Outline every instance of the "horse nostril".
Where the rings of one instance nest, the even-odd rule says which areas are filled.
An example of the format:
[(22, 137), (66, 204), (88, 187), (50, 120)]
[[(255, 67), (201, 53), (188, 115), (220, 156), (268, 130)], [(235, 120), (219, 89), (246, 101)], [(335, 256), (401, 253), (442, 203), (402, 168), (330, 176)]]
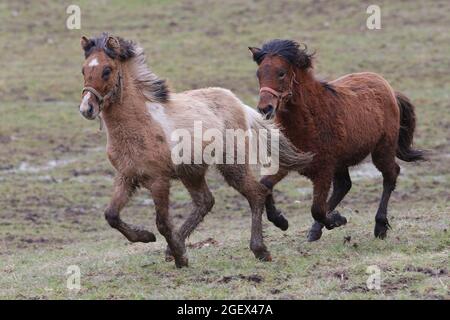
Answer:
[(270, 103), (263, 111), (263, 113), (267, 115), (272, 113), (274, 109), (274, 108)]
[(88, 107), (89, 107), (87, 111), (87, 113), (90, 117), (93, 113), (94, 111), (94, 108), (92, 104), (90, 103), (88, 103)]

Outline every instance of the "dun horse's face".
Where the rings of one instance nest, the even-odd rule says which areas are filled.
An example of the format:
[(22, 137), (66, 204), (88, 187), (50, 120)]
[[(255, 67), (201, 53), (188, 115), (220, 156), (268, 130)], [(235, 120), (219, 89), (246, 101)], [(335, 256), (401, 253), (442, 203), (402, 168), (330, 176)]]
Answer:
[[(93, 120), (98, 116), (102, 110), (108, 107), (109, 100), (116, 87), (119, 80), (119, 62), (106, 54), (104, 50), (98, 49), (88, 55), (82, 67), (82, 73), (84, 77), (84, 86), (82, 94), (82, 100), (79, 108), (80, 112), (86, 119)], [(117, 49), (119, 45), (116, 39), (111, 37), (106, 44), (112, 50)], [(85, 37), (81, 38), (81, 46), (86, 53), (89, 50), (90, 40)]]
[[(261, 63), (260, 63), (256, 74), (259, 81), (260, 89), (259, 102), (257, 107), (258, 111), (268, 119), (270, 119), (274, 117), (276, 113), (290, 97), (293, 77), (292, 68), (290, 64), (286, 60), (279, 56), (275, 55), (271, 55), (265, 57)], [(250, 50), (253, 54), (257, 53), (254, 51), (261, 49), (255, 48), (250, 48)]]

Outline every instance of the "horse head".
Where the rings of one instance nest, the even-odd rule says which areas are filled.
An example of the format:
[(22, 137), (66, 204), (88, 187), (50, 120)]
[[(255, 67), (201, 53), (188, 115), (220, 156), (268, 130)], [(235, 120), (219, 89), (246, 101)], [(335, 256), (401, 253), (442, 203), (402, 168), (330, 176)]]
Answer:
[(307, 54), (306, 47), (303, 50), (298, 43), (290, 40), (280, 40), (276, 39), (264, 44), (262, 48), (248, 47), (254, 60), (258, 65), (257, 75), (260, 86), (258, 109), (266, 118), (273, 118), (277, 112), (283, 109), (286, 103), (292, 99), (295, 92), (295, 84), (299, 84), (296, 78), (296, 69), (309, 69), (312, 65), (312, 54)]
[(104, 33), (101, 38), (89, 39), (83, 36), (81, 39), (81, 46), (85, 54), (85, 61), (82, 68), (82, 73), (84, 77), (84, 86), (82, 92), (82, 100), (80, 106), (80, 113), (87, 119), (92, 120), (99, 116), (102, 111), (110, 106), (115, 99), (121, 96), (122, 82), (121, 62), (128, 56), (134, 54), (131, 52), (127, 52), (128, 44), (121, 39), (110, 36)]

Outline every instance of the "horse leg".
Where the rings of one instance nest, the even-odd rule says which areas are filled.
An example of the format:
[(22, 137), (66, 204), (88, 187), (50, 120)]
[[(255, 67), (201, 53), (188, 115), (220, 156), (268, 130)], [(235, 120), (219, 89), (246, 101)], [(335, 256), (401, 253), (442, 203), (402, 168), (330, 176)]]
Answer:
[[(336, 172), (333, 181), (333, 191), (331, 196), (328, 202), (328, 211), (330, 212), (334, 211), (337, 206), (342, 200), (351, 188), (352, 184), (348, 169), (349, 168), (345, 168)], [(312, 226), (308, 234), (308, 241), (310, 242), (315, 241), (320, 239), (322, 232), (323, 224), (315, 221)]]
[(265, 202), (265, 206), (268, 220), (270, 221), (277, 227), (284, 231), (288, 229), (289, 224), (287, 219), (283, 216), (282, 212), (278, 210), (275, 206), (273, 195), (272, 191), (274, 186), (286, 176), (289, 172), (280, 169), (276, 175), (269, 176), (265, 176), (259, 181), (271, 191), (267, 196)]
[(319, 223), (323, 225), (329, 230), (346, 224), (347, 222), (346, 218), (342, 216), (337, 212), (333, 212), (328, 214), (328, 206), (327, 199), (329, 191), (331, 184), (331, 175), (322, 175), (313, 179), (314, 188), (313, 189), (313, 203), (311, 208), (311, 212), (314, 219)]
[[(382, 239), (386, 238), (387, 231), (390, 226), (387, 217), (387, 209), (390, 196), (395, 188), (397, 178), (400, 172), (400, 166), (395, 161), (395, 150), (391, 153), (386, 153), (386, 149), (383, 151), (377, 151), (372, 154), (372, 160), (374, 164), (383, 176), (383, 190), (382, 195), (376, 215), (375, 220), (376, 222), (374, 232), (375, 237)], [(384, 149), (382, 147), (378, 150)]]
[[(204, 218), (214, 205), (214, 198), (207, 185), (204, 175), (200, 177), (181, 178), (182, 182), (189, 192), (192, 199), (193, 207), (192, 211), (187, 219), (180, 228), (179, 233), (183, 241), (187, 238)], [(170, 261), (174, 259), (171, 251), (169, 247), (167, 247), (166, 252), (166, 261)]]
[(173, 255), (175, 260), (176, 267), (180, 268), (188, 265), (188, 259), (186, 256), (186, 251), (184, 241), (180, 235), (176, 232), (174, 232), (174, 228), (170, 219), (169, 212), (169, 202), (170, 182), (164, 179), (165, 180), (157, 180), (152, 183), (149, 188), (151, 192), (155, 204), (156, 212), (156, 222), (159, 232), (164, 236)]
[(156, 241), (156, 238), (154, 234), (137, 226), (131, 225), (126, 223), (120, 219), (120, 212), (128, 202), (135, 188), (130, 180), (130, 179), (118, 176), (115, 180), (114, 192), (111, 200), (104, 214), (106, 219), (111, 227), (116, 229), (122, 233), (130, 242), (142, 242), (147, 243)]
[(264, 203), (268, 192), (268, 189), (254, 178), (249, 167), (246, 165), (222, 165), (217, 167), (224, 177), (227, 183), (243, 195), (248, 201), (251, 208), (252, 216), (252, 221), (250, 247), (256, 258), (265, 261), (270, 261), (272, 260), (271, 256), (264, 243), (262, 229), (262, 215), (264, 207)]

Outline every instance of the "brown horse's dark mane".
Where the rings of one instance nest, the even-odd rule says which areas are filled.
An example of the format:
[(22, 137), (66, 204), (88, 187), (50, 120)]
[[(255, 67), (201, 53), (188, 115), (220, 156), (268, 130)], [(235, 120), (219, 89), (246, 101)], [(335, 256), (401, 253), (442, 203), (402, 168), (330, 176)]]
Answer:
[(300, 44), (292, 40), (286, 40), (277, 39), (266, 42), (258, 53), (253, 56), (254, 61), (259, 65), (267, 55), (276, 55), (281, 57), (288, 61), (290, 64), (295, 66), (301, 69), (308, 69), (313, 67), (313, 60), (315, 52), (309, 54), (308, 49), (305, 44)]
[[(292, 66), (312, 76), (311, 79), (315, 79), (312, 72), (314, 65), (315, 56), (316, 52), (309, 52), (308, 48), (306, 44), (301, 44), (292, 40), (275, 39), (265, 43), (261, 49), (252, 56), (254, 60), (259, 66), (266, 56), (271, 56), (276, 55), (286, 60)], [(324, 80), (317, 80), (324, 89), (336, 96), (337, 92), (333, 85)]]

